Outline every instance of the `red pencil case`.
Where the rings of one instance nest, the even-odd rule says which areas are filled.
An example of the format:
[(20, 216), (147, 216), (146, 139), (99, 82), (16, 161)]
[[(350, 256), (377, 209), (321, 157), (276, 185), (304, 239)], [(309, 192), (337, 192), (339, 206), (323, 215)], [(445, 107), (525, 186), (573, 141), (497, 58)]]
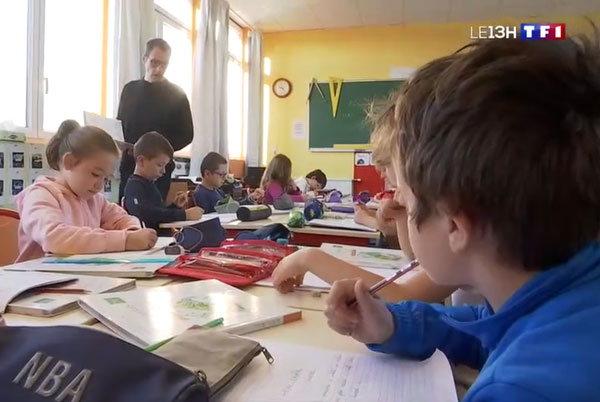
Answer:
[(295, 251), (295, 247), (286, 246), (270, 240), (226, 240), (221, 243), (221, 248), (249, 250), (259, 252), (263, 254), (270, 255), (281, 259), (291, 254)]
[(216, 279), (227, 284), (238, 287), (247, 286), (271, 275), (281, 258), (251, 250), (224, 248), (204, 248), (196, 255), (185, 255), (179, 256), (175, 263), (158, 271), (157, 273), (199, 279)]

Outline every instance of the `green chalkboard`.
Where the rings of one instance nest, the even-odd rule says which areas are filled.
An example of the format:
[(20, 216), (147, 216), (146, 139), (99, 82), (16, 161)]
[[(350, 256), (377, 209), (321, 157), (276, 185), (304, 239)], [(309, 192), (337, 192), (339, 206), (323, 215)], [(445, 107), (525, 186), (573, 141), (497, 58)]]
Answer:
[(366, 112), (370, 103), (374, 100), (379, 100), (387, 98), (391, 92), (398, 88), (405, 81), (401, 80), (380, 80), (375, 81), (344, 81), (341, 90), (336, 118), (333, 117), (329, 86), (328, 82), (318, 84), (325, 98), (323, 98), (316, 87), (313, 87), (309, 98), (309, 148), (314, 150), (325, 149), (330, 149), (337, 145), (367, 144), (369, 141), (371, 128), (369, 123), (366, 119)]

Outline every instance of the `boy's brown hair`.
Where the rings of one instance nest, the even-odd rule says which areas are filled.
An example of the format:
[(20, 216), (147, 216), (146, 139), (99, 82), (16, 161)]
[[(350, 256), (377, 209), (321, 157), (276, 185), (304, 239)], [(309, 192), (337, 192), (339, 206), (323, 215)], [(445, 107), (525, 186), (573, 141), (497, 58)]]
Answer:
[(203, 159), (201, 163), (201, 176), (205, 178), (206, 171), (209, 171), (210, 173), (214, 173), (218, 170), (219, 166), (225, 164), (226, 166), (228, 162), (227, 159), (220, 154), (216, 152), (209, 152)]
[(151, 131), (146, 133), (139, 138), (134, 145), (134, 158), (138, 158), (139, 156), (143, 156), (149, 159), (152, 159), (160, 155), (166, 155), (171, 159), (173, 158), (174, 150), (168, 140), (159, 133), (155, 131)]
[(565, 261), (587, 244), (598, 240), (600, 224), (600, 53), (597, 44), (583, 38), (558, 41), (487, 40), (473, 43), (449, 58), (446, 66), (434, 74), (427, 75), (442, 63), (438, 59), (419, 70), (397, 98), (394, 110), (385, 116), (385, 125), (396, 135), (403, 176), (416, 198), (416, 206), (411, 217), (418, 226), (441, 208), (452, 214), (463, 213), (473, 219), (478, 228), (491, 234), (497, 240), (499, 256), (507, 261), (520, 264), (527, 269), (545, 269)]

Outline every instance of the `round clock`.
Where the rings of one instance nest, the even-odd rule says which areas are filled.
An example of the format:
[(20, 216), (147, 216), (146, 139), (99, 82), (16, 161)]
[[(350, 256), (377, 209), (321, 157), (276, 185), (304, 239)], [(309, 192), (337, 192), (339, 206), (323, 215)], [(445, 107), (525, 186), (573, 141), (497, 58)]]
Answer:
[(280, 98), (284, 98), (286, 97), (291, 93), (292, 89), (292, 85), (290, 81), (284, 78), (278, 78), (273, 82), (272, 87), (273, 92), (276, 96)]

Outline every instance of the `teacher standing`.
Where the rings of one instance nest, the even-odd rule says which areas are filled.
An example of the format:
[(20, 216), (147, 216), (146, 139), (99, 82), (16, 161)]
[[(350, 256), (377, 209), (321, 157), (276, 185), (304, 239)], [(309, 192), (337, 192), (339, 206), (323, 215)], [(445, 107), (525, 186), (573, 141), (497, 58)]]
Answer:
[[(156, 131), (165, 137), (176, 151), (180, 150), (192, 142), (193, 136), (193, 126), (189, 102), (185, 93), (181, 88), (167, 80), (164, 75), (169, 63), (171, 49), (167, 42), (158, 38), (147, 41), (145, 53), (142, 59), (145, 67), (145, 75), (142, 79), (129, 82), (124, 86), (121, 96), (117, 118), (122, 121), (125, 142), (133, 145), (145, 132)], [(122, 199), (127, 180), (134, 170), (135, 166), (135, 161), (132, 155), (132, 148), (128, 148), (122, 155), (120, 170), (119, 200)], [(156, 184), (164, 200), (168, 193), (171, 180), (171, 175), (174, 169), (174, 163), (172, 160), (166, 167), (165, 175), (156, 180)]]

